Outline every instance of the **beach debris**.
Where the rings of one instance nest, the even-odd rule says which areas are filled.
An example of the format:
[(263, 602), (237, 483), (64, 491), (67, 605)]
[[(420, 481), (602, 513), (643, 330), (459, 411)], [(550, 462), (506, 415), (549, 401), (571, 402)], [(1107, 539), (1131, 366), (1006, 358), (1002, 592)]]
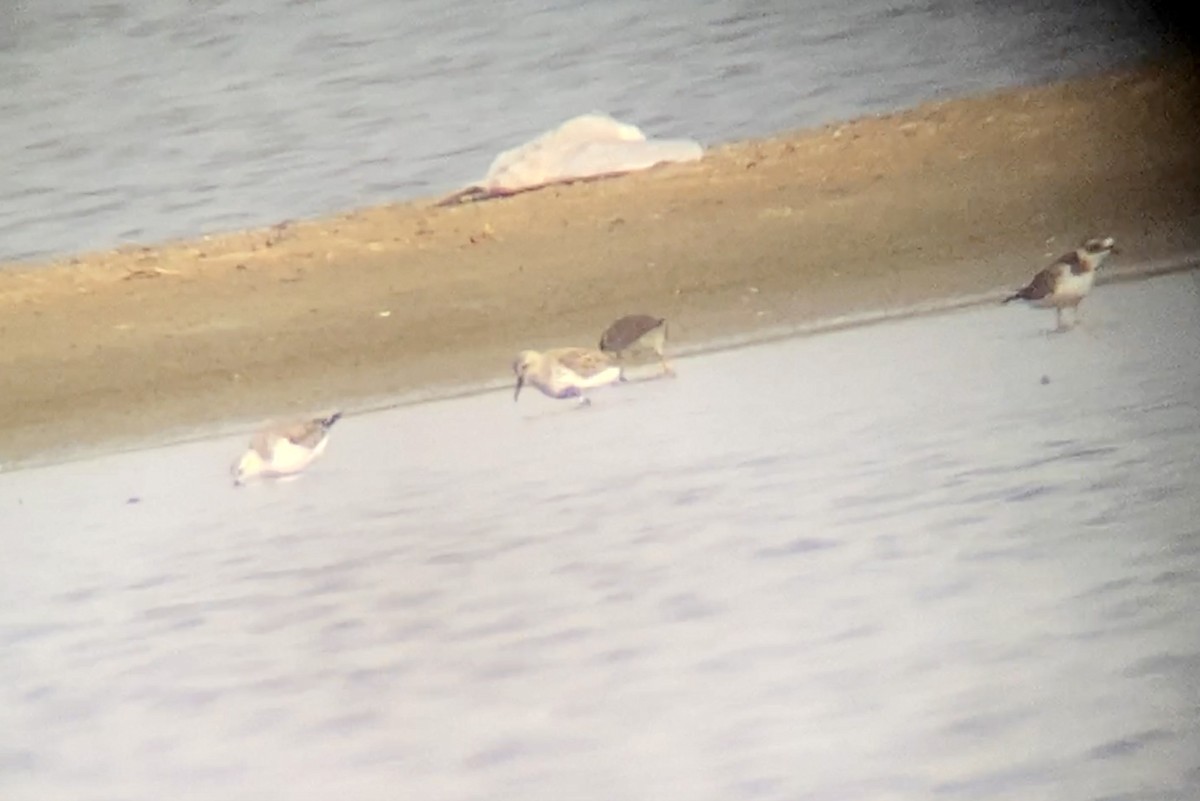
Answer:
[(490, 223), (485, 223), (479, 233), (469, 235), (468, 239), (471, 244), (477, 244), (482, 241), (487, 240), (496, 240), (495, 232)]
[(343, 416), (340, 411), (325, 417), (319, 417), (267, 427), (253, 436), (247, 449), (231, 469), (235, 485), (242, 485), (254, 478), (279, 478), (296, 475), (302, 471), (324, 452), (328, 441), (329, 430)]
[(125, 275), (120, 279), (125, 281), (139, 279), (148, 279), (157, 278), (164, 275), (179, 275), (180, 271), (159, 267), (152, 267), (150, 268), (144, 268), (127, 270)]
[(550, 349), (544, 352), (526, 350), (519, 353), (513, 364), (513, 371), (517, 378), (514, 394), (514, 402), (518, 400), (522, 388), (526, 382), (536, 387), (546, 396), (557, 399), (578, 397), (581, 405), (590, 405), (590, 401), (585, 394), (586, 390), (614, 383), (622, 379), (623, 371), (615, 359), (602, 351), (575, 347)]
[(665, 375), (675, 375), (674, 371), (667, 362), (664, 354), (667, 337), (667, 322), (665, 318), (639, 313), (624, 316), (614, 321), (602, 334), (599, 344), (600, 350), (613, 356), (619, 361), (630, 360), (648, 351), (656, 354)]
[(262, 243), (264, 247), (268, 248), (272, 247), (290, 234), (290, 229), (293, 221), (289, 220), (285, 220), (270, 227), (265, 233), (265, 237)]
[(1055, 331), (1067, 331), (1063, 313), (1066, 308), (1073, 309), (1072, 327), (1079, 322), (1079, 304), (1091, 290), (1095, 279), (1095, 271), (1111, 253), (1117, 252), (1114, 237), (1092, 237), (1085, 241), (1075, 250), (1060, 257), (1053, 263), (1036, 274), (1028, 284), (1005, 299), (1004, 304), (1019, 299), (1036, 308), (1055, 308), (1057, 325)]
[(614, 176), (647, 169), (660, 164), (697, 161), (703, 157), (703, 147), (692, 139), (650, 139), (636, 126), (621, 122), (603, 113), (592, 113), (575, 117), (525, 144), (503, 152), (494, 159), (484, 179), (441, 200), (437, 205), (444, 206), (510, 195), (555, 184)]

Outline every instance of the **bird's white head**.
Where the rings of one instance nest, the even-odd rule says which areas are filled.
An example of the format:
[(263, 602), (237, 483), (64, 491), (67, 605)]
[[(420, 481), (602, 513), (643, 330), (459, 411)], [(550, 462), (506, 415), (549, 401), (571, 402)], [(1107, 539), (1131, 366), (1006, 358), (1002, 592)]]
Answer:
[(517, 379), (514, 394), (514, 402), (518, 399), (522, 388), (525, 382), (528, 372), (535, 367), (541, 357), (538, 352), (530, 350), (526, 350), (519, 353), (513, 363), (513, 371)]
[(1110, 236), (1105, 237), (1094, 237), (1087, 240), (1082, 244), (1080, 249), (1086, 254), (1094, 258), (1102, 258), (1113, 252), (1119, 252), (1115, 245), (1115, 239)]
[(263, 472), (266, 465), (260, 454), (255, 449), (251, 448), (244, 453), (232, 466), (231, 471), (235, 485), (241, 485), (258, 476)]

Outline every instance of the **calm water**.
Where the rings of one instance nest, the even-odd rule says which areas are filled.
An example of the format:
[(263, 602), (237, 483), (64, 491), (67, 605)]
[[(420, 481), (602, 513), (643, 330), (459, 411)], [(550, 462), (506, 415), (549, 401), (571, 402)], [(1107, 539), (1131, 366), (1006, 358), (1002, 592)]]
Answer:
[(1039, 333), (1053, 315), (995, 306), (679, 360), (679, 379), (631, 384), (599, 393), (590, 409), (501, 393), (353, 417), (341, 424), (324, 460), (297, 481), (235, 490), (225, 472), (244, 440), (227, 438), (0, 475), (0, 796), (7, 801), (107, 799), (771, 799), (1197, 799), (1200, 789), (1200, 273), (1100, 288), (1090, 302), (1087, 328), (1057, 337)]
[(1156, 53), (1160, 43), (1133, 4), (1119, 0), (991, 2), (987, 0), (701, 0), (651, 4), (638, 0), (511, 0), (498, 5), (487, 0), (153, 0), (83, 3), (78, 0), (8, 0), (0, 4), (0, 210), (0, 259), (18, 259), (265, 224), (383, 201), (439, 194), (481, 177), (495, 154), (577, 114), (599, 108), (640, 125), (651, 135), (695, 137), (709, 144), (907, 106), (931, 97), (1074, 75)]

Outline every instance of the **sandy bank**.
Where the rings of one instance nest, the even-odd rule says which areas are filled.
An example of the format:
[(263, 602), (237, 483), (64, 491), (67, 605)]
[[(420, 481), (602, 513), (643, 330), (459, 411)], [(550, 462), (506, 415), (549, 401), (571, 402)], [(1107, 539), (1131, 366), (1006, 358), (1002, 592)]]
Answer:
[(1142, 261), (1200, 248), (1200, 151), (1196, 138), (1196, 81), (1185, 67), (1155, 68), (924, 106), (907, 112), (714, 149), (702, 163), (452, 208), (431, 208), (429, 202), (395, 205), (195, 241), (90, 254), (50, 265), (11, 265), (0, 272), (0, 462), (53, 448), (89, 445), (228, 418), (267, 416), (436, 386), (503, 378), (516, 349), (557, 344), (592, 344), (611, 317), (637, 309), (667, 315), (679, 344), (838, 314), (982, 291), (1020, 282), (1035, 268), (1093, 232), (1119, 237), (1127, 261)]

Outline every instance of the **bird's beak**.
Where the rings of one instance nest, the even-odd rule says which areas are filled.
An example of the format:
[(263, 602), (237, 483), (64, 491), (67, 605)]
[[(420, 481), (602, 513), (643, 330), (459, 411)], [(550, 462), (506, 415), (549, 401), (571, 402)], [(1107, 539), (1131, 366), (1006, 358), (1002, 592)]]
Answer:
[(515, 387), (514, 396), (514, 403), (518, 400), (524, 381), (524, 375), (518, 375)]
[(1114, 245), (1109, 249), (1111, 254), (1120, 254), (1121, 250), (1117, 247)]

